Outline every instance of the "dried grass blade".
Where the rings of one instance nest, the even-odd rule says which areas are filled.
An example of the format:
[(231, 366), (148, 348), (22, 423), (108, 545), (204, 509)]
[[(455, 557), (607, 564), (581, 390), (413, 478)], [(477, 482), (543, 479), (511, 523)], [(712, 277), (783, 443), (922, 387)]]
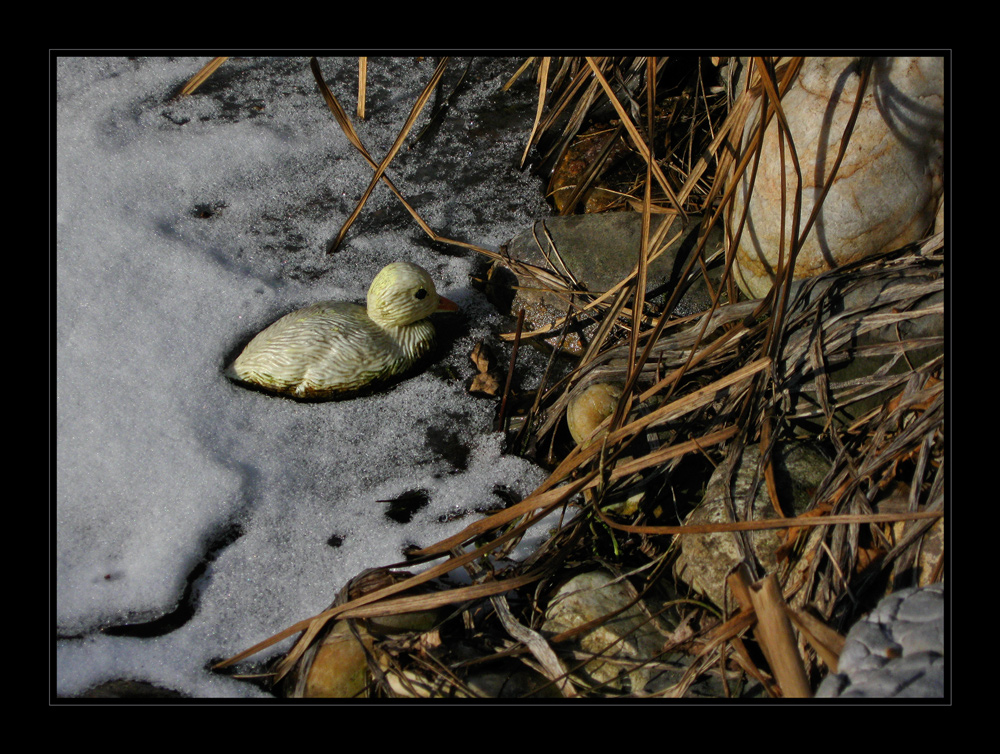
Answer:
[(581, 364), (587, 364), (598, 355), (604, 346), (620, 316), (624, 313), (629, 297), (629, 292), (627, 288), (622, 288), (606, 313), (580, 361)]
[(228, 58), (228, 56), (215, 57), (190, 79), (180, 91), (177, 96), (180, 97), (188, 96), (198, 89)]
[[(380, 602), (377, 595), (402, 590), (390, 587), (330, 609), (310, 619), (297, 623), (271, 638), (215, 666), (219, 668), (230, 665), (256, 653), (275, 643), (299, 632), (304, 631), (292, 649), (274, 669), (274, 683), (280, 681), (295, 665), (315, 639), (324, 626), (333, 618), (353, 618), (380, 617), (425, 609), (430, 605), (434, 607), (487, 597), (523, 587), (542, 578), (545, 572), (534, 572), (502, 580), (444, 591), (436, 600), (429, 599), (427, 595)], [(394, 587), (412, 588), (418, 579), (424, 583), (427, 571)], [(431, 571), (444, 567), (449, 571), (458, 566), (457, 559), (442, 564)], [(481, 553), (471, 553), (476, 557), (481, 557)], [(465, 563), (474, 558), (466, 558)]]
[[(688, 395), (684, 396), (641, 417), (620, 429), (610, 432), (605, 443), (591, 443), (582, 448), (578, 446), (571, 451), (536, 492), (547, 490), (567, 477), (585, 463), (600, 453), (603, 446), (612, 447), (622, 441), (633, 437), (656, 422), (661, 424), (678, 418), (711, 402), (719, 392), (753, 376), (757, 372), (765, 368), (771, 362), (765, 359), (746, 366)], [(607, 426), (610, 420), (606, 419), (602, 426)], [(670, 453), (669, 448), (659, 452)], [(721, 432), (731, 431), (727, 429)]]
[[(652, 166), (655, 161), (654, 155), (650, 154), (646, 162), (646, 175), (644, 186), (640, 247), (636, 271), (635, 300), (633, 321), (629, 342), (629, 384), (634, 385), (642, 365), (636, 362), (642, 314), (644, 310), (647, 279), (647, 269), (650, 240)], [(647, 97), (648, 133), (651, 141), (654, 134), (653, 118), (655, 107), (655, 66), (652, 58), (647, 58)], [(625, 405), (623, 400), (619, 404), (619, 411)], [(620, 416), (616, 416), (615, 425), (620, 420)]]
[(667, 534), (703, 534), (740, 531), (756, 531), (804, 527), (868, 524), (875, 523), (889, 523), (909, 520), (939, 518), (945, 516), (942, 510), (925, 510), (913, 512), (858, 514), (840, 514), (816, 517), (805, 514), (801, 516), (788, 518), (725, 522), (709, 524), (664, 526), (644, 526), (621, 524), (609, 519), (603, 519), (610, 527), (629, 533), (658, 535)]
[[(543, 512), (536, 517), (478, 549), (455, 556), (410, 578), (333, 607), (310, 618), (300, 621), (263, 641), (215, 665), (214, 668), (223, 668), (234, 664), (300, 632), (306, 632), (297, 642), (279, 669), (282, 675), (294, 664), (308, 646), (309, 642), (328, 620), (350, 610), (382, 600), (443, 575), (481, 557), (487, 552), (520, 534), (525, 529), (548, 513)], [(452, 537), (445, 541), (444, 546), (433, 546), (417, 553), (422, 556), (432, 550), (431, 555), (447, 554), (454, 548), (463, 545), (466, 538)], [(528, 578), (530, 583), (535, 577), (524, 576), (498, 582), (508, 584), (505, 589), (513, 588), (520, 578)], [(484, 532), (497, 527), (484, 527)], [(467, 526), (467, 531), (474, 528)]]
[(785, 609), (789, 618), (800, 632), (804, 635), (810, 644), (827, 666), (831, 672), (836, 673), (838, 668), (839, 656), (843, 650), (846, 638), (822, 622), (805, 612), (792, 608), (786, 604)]
[(524, 308), (520, 308), (518, 315), (514, 342), (511, 352), (510, 361), (500, 408), (498, 422), (500, 431), (506, 431), (507, 416), (506, 412), (508, 400), (512, 385), (515, 366), (520, 343), (525, 313)]
[(687, 222), (687, 216), (681, 204), (658, 164), (654, 160), (649, 147), (641, 137), (630, 117), (614, 93), (594, 59), (588, 56), (586, 59), (592, 70), (595, 77), (618, 114), (621, 120), (634, 144), (648, 163), (656, 176), (659, 184), (682, 217)]
[[(331, 619), (363, 606), (377, 602), (443, 575), (479, 558), (508, 539), (518, 534), (515, 530), (500, 537), (484, 547), (453, 557), (410, 578), (333, 607), (311, 618), (299, 622), (264, 641), (214, 666), (220, 668), (233, 664), (301, 631), (303, 634), (275, 670), (275, 680), (280, 680), (296, 663), (325, 624)], [(539, 573), (533, 573), (496, 582), (497, 594), (541, 578)]]
[[(648, 468), (659, 466), (669, 460), (693, 452), (724, 442), (737, 434), (739, 430), (735, 425), (703, 436), (697, 439), (674, 444), (667, 447), (660, 448), (640, 458), (624, 462), (619, 462), (610, 473), (610, 481), (616, 481)], [(596, 486), (596, 479), (592, 486)]]
[[(727, 577), (726, 581), (741, 610), (752, 610), (756, 619), (756, 613), (750, 590), (749, 570), (746, 564), (742, 564)], [(745, 661), (741, 663), (759, 681), (766, 690), (769, 696), (776, 697), (780, 696), (780, 690), (774, 685), (773, 681), (760, 670), (750, 657), (741, 639), (735, 636), (729, 641), (737, 654), (738, 658)], [(761, 647), (770, 666), (774, 667), (767, 653), (767, 647), (761, 643)], [(760, 644), (760, 640), (755, 629), (755, 637)]]
[(515, 620), (504, 597), (500, 595), (491, 599), (503, 627), (514, 639), (526, 645), (534, 657), (538, 660), (545, 672), (546, 677), (555, 684), (564, 697), (576, 697), (577, 695), (567, 676), (566, 671), (558, 657), (541, 634), (522, 625)]
[(534, 62), (535, 58), (533, 57), (528, 57), (506, 83), (501, 88), (502, 91), (507, 91), (528, 67)]
[[(774, 344), (768, 349), (773, 355), (781, 347), (787, 325), (784, 315), (788, 305), (788, 300), (797, 256), (814, 224), (826, 198), (836, 178), (862, 105), (872, 66), (870, 57), (862, 66), (858, 89), (851, 113), (845, 126), (836, 157), (819, 195), (815, 199), (810, 215), (800, 229), (801, 190), (802, 180), (793, 148), (792, 153), (799, 181), (797, 187), (791, 234), (791, 247), (788, 261), (784, 269), (778, 268), (779, 279), (775, 280), (775, 287), (781, 284), (783, 289), (774, 323)], [(787, 132), (791, 147), (791, 134), (779, 100), (775, 100), (776, 111), (783, 129)], [(786, 73), (786, 80), (790, 86), (793, 72), (790, 68)], [(784, 279), (780, 277), (784, 272)]]
[[(367, 151), (342, 107), (325, 82), (317, 60), (312, 57), (311, 62), (312, 72), (322, 95), (338, 124), (351, 144), (355, 147), (370, 166), (378, 170), (379, 166)], [(381, 178), (422, 230), (433, 240), (467, 248), (494, 259), (501, 259), (499, 254), (472, 244), (446, 238), (434, 232), (406, 200), (388, 177), (383, 174)]]
[[(378, 165), (364, 146), (346, 113), (332, 92), (326, 84), (316, 58), (312, 58), (310, 62), (313, 74), (321, 93), (336, 121), (349, 141), (369, 164), (373, 168), (378, 169)], [(432, 230), (424, 222), (396, 188), (388, 176), (383, 175), (382, 179), (419, 225), (431, 236), (435, 236)]]
[(772, 437), (772, 425), (770, 416), (766, 414), (761, 425), (760, 440), (760, 456), (764, 460), (764, 477), (769, 500), (775, 513), (780, 517), (786, 517), (779, 498), (774, 468), (773, 459), (770, 452)]
[(802, 659), (799, 655), (789, 619), (785, 612), (785, 602), (774, 575), (769, 575), (760, 582), (750, 585), (749, 592), (757, 618), (756, 634), (785, 698), (808, 698), (812, 696)]
[[(658, 339), (666, 326), (668, 318), (677, 302), (683, 286), (678, 286), (671, 294), (662, 314), (656, 322), (638, 361), (640, 367), (648, 361)], [(732, 279), (731, 270), (735, 259), (732, 254), (727, 254), (727, 261), (720, 285), (720, 289), (713, 298), (708, 316), (704, 317), (704, 324), (697, 338), (699, 342), (720, 304), (722, 291), (728, 280), (732, 289)], [(739, 182), (734, 179), (725, 191), (722, 199), (706, 227), (713, 227), (729, 205)], [(709, 235), (705, 233), (688, 261), (681, 275), (681, 280), (686, 280), (693, 270), (695, 263), (699, 262)], [(747, 165), (759, 142), (759, 134), (755, 134), (752, 147), (742, 158), (733, 176), (739, 176)], [(734, 290), (730, 290), (731, 301), (738, 301)], [(634, 386), (630, 379), (625, 392), (630, 392)], [(767, 300), (758, 305), (763, 308)], [(634, 376), (638, 376), (637, 369)], [(744, 220), (746, 212), (744, 208)]]
[(392, 616), (407, 613), (434, 609), (463, 602), (486, 598), (528, 585), (542, 578), (544, 572), (536, 571), (507, 579), (487, 582), (449, 589), (428, 594), (413, 595), (383, 600), (365, 605), (354, 607), (346, 604), (337, 615), (337, 619), (361, 619)]
[[(578, 203), (590, 188), (593, 183), (605, 168), (617, 140), (624, 129), (620, 124), (611, 133), (600, 152), (587, 166), (585, 170), (576, 179), (576, 185), (564, 201), (564, 205), (559, 214), (565, 216), (574, 214)], [(620, 192), (613, 192), (619, 195), (631, 199), (628, 194), (624, 194)]]
[[(752, 98), (748, 92), (744, 92), (736, 101), (715, 137), (706, 149), (706, 153), (698, 158), (678, 192), (679, 201), (685, 202), (709, 166), (709, 161), (707, 155), (716, 156), (721, 148), (730, 142), (730, 133), (741, 131), (752, 103)], [(712, 187), (703, 205), (705, 207), (713, 207), (714, 199), (723, 183), (721, 177), (725, 176), (732, 161), (731, 153), (725, 150), (721, 156), (716, 157), (718, 179), (713, 182)]]
[(408, 117), (396, 139), (386, 156), (378, 166), (367, 188), (357, 205), (343, 225), (337, 236), (330, 245), (328, 251), (333, 252), (339, 247), (351, 226), (360, 214), (369, 197), (391, 162), (397, 154), (406, 138), (440, 80), (449, 61), (449, 57), (444, 57), (439, 63), (434, 73), (415, 103)]
[[(539, 92), (535, 118), (521, 159), (520, 166), (523, 168), (531, 148), (534, 142), (535, 136), (544, 111), (545, 95), (547, 90), (548, 74), (551, 57), (542, 57), (540, 63), (539, 86)], [(515, 74), (515, 78), (527, 66), (531, 59)]]
[[(620, 430), (621, 435), (630, 435), (646, 428), (665, 424), (712, 402), (719, 393), (744, 381), (769, 367), (772, 361), (765, 357), (751, 363), (689, 394), (683, 396), (640, 417)], [(619, 437), (612, 436), (613, 441)]]
[(552, 107), (540, 130), (541, 134), (551, 128), (586, 82), (587, 87), (578, 100), (564, 128), (561, 136), (543, 157), (542, 162), (549, 160), (552, 155), (556, 155), (555, 162), (561, 160), (573, 139), (579, 131), (587, 112), (594, 100), (599, 84), (591, 77), (586, 69), (582, 69), (575, 74), (575, 78)]
[(700, 336), (691, 350), (691, 354), (684, 364), (668, 373), (640, 395), (640, 400), (645, 401), (666, 388), (670, 389), (666, 396), (667, 400), (672, 394), (673, 389), (682, 377), (692, 369), (703, 362), (739, 345), (740, 341), (753, 332), (740, 324), (725, 332), (724, 334), (701, 349), (695, 347), (702, 341)]
[(754, 611), (750, 609), (744, 609), (724, 622), (712, 628), (704, 639), (704, 644), (700, 654), (706, 654), (714, 649), (724, 642), (732, 639), (752, 626), (756, 618)]
[(366, 94), (367, 70), (367, 57), (361, 56), (359, 60), (358, 89), (357, 114), (360, 120), (364, 120), (365, 116)]
[(457, 534), (428, 547), (415, 552), (415, 556), (431, 556), (446, 553), (470, 540), (522, 516), (533, 514), (530, 523), (536, 523), (586, 486), (596, 476), (596, 472), (592, 472), (563, 486), (543, 489), (544, 484), (522, 501), (504, 510), (471, 524)]
[[(581, 365), (589, 363), (599, 351), (605, 340), (605, 330), (609, 332), (618, 316), (624, 313), (632, 315), (625, 305), (627, 301), (627, 295), (624, 300), (615, 299), (601, 326), (584, 355), (580, 360)], [(638, 273), (636, 267), (629, 274), (608, 290), (598, 295), (595, 291), (588, 294), (595, 297), (584, 305), (573, 304), (579, 311), (573, 317), (604, 306), (607, 301), (621, 292), (635, 279)], [(662, 223), (650, 242), (654, 250), (648, 254), (648, 262), (653, 262), (661, 256), (667, 248), (681, 237), (683, 231), (677, 233), (668, 240), (663, 241), (673, 221)], [(552, 285), (559, 285), (559, 281), (542, 268), (505, 257), (502, 261), (513, 271), (523, 277), (528, 276), (550, 281)], [(522, 334), (522, 339), (546, 334), (562, 327), (572, 317), (568, 315), (553, 322)], [(549, 287), (536, 289), (560, 295), (561, 289)], [(513, 340), (514, 333), (501, 333), (500, 337), (505, 340)], [(670, 324), (677, 325), (685, 320), (675, 320)], [(589, 293), (585, 291), (573, 291), (574, 294)], [(536, 290), (519, 286), (518, 289)]]

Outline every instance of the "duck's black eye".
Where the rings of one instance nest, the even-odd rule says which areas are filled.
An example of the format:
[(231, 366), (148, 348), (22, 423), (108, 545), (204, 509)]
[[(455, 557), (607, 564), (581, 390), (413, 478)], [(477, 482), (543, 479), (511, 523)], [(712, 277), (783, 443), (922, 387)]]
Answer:
[(427, 292), (424, 288), (419, 288), (415, 293), (415, 297), (419, 300), (423, 299), (427, 296)]

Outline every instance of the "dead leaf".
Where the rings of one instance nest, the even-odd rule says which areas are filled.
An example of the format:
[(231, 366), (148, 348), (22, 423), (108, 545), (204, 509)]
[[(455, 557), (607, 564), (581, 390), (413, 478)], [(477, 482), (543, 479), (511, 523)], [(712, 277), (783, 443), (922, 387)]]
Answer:
[(484, 373), (490, 371), (495, 367), (496, 361), (491, 349), (482, 340), (475, 345), (470, 354), (470, 360), (479, 373)]
[(473, 377), (468, 387), (468, 392), (492, 397), (498, 395), (500, 388), (500, 383), (498, 378), (492, 373), (482, 373)]

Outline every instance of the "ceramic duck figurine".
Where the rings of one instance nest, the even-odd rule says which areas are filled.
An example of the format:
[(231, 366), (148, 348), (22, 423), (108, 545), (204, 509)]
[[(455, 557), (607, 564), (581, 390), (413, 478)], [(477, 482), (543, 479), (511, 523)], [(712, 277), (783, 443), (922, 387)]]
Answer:
[(329, 301), (317, 303), (287, 314), (256, 335), (226, 371), (229, 378), (270, 391), (305, 399), (343, 397), (384, 382), (406, 371), (433, 346), (435, 331), (429, 317), (436, 310), (457, 310), (457, 305), (437, 294), (433, 281), (424, 269), (409, 262), (396, 262), (387, 266), (374, 278), (367, 295), (367, 307), (345, 302)]

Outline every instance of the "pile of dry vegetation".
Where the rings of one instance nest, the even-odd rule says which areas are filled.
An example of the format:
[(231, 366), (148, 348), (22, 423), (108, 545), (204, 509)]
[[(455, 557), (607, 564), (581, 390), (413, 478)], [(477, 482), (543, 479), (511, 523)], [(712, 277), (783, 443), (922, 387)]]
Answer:
[[(548, 335), (559, 334), (581, 317), (599, 326), (570, 373), (535, 386), (516, 425), (509, 422), (510, 381), (500, 414), (512, 448), (550, 464), (550, 476), (530, 496), (397, 564), (359, 575), (328, 610), (227, 661), (232, 666), (279, 640), (299, 634), (297, 644), (271, 673), (300, 694), (321, 647), (335, 635), (351, 643), (366, 669), (359, 687), (361, 696), (475, 696), (484, 692), (470, 678), (493, 667), (510, 676), (520, 667), (540, 681), (519, 693), (591, 697), (620, 694), (681, 696), (706, 674), (720, 678), (723, 693), (748, 684), (776, 696), (806, 695), (836, 662), (843, 630), (887, 590), (942, 577), (943, 554), (924, 567), (928, 537), (944, 515), (944, 338), (925, 323), (943, 317), (943, 238), (940, 234), (795, 284), (785, 263), (766, 297), (742, 301), (734, 281), (732, 252), (708, 259), (699, 245), (686, 262), (680, 284), (662, 307), (645, 300), (647, 266), (682, 228), (695, 221), (704, 240), (713, 226), (725, 224), (729, 249), (744, 225), (730, 215), (736, 176), (755, 169), (758, 141), (739, 146), (751, 100), (764, 98), (767, 116), (781, 121), (780, 96), (794, 82), (800, 60), (751, 59), (742, 85), (735, 84), (736, 61), (659, 58), (529, 59), (518, 75), (538, 77), (538, 117), (525, 149), (547, 172), (556, 212), (631, 211), (645, 218), (641, 249), (631, 274), (608, 292), (589, 292), (550, 271), (539, 271), (538, 282), (572, 302)], [(634, 662), (683, 668), (668, 685), (628, 690), (589, 681), (580, 671), (592, 658), (574, 641), (614, 614), (554, 635), (541, 629), (551, 595), (569, 576), (599, 567), (627, 579), (634, 588), (633, 606), (668, 626), (659, 653)], [(729, 579), (731, 603), (712, 606), (678, 581), (671, 571), (681, 537), (727, 531), (747, 557)], [(745, 500), (729, 500), (727, 522), (685, 524), (714, 468), (734, 469), (750, 447), (758, 451), (752, 494), (765, 490), (775, 510), (770, 518), (747, 520)], [(779, 490), (772, 462), (775, 447), (806, 435), (827, 449), (831, 467), (803, 510), (793, 511)], [(590, 444), (566, 444), (563, 418), (574, 397), (600, 381), (618, 383), (620, 396)], [(335, 243), (343, 238), (375, 186), (398, 151), (449, 62), (444, 59), (390, 153), (380, 163), (368, 155), (313, 60), (317, 83), (343, 130), (375, 170), (370, 184)], [(777, 570), (765, 573), (747, 545), (752, 530), (777, 529), (784, 538)], [(676, 303), (700, 277), (713, 301), (706, 311), (677, 317)], [(546, 531), (546, 542), (523, 562), (505, 557), (533, 526)], [(429, 615), (428, 624), (385, 629), (387, 616)], [(504, 260), (470, 242), (441, 238), (406, 205), (428, 236)], [(800, 241), (808, 234), (815, 216), (794, 218)], [(657, 214), (673, 219), (651, 231), (649, 219)], [(793, 241), (786, 253), (793, 263), (799, 245)], [(448, 579), (459, 568), (465, 579)]]

